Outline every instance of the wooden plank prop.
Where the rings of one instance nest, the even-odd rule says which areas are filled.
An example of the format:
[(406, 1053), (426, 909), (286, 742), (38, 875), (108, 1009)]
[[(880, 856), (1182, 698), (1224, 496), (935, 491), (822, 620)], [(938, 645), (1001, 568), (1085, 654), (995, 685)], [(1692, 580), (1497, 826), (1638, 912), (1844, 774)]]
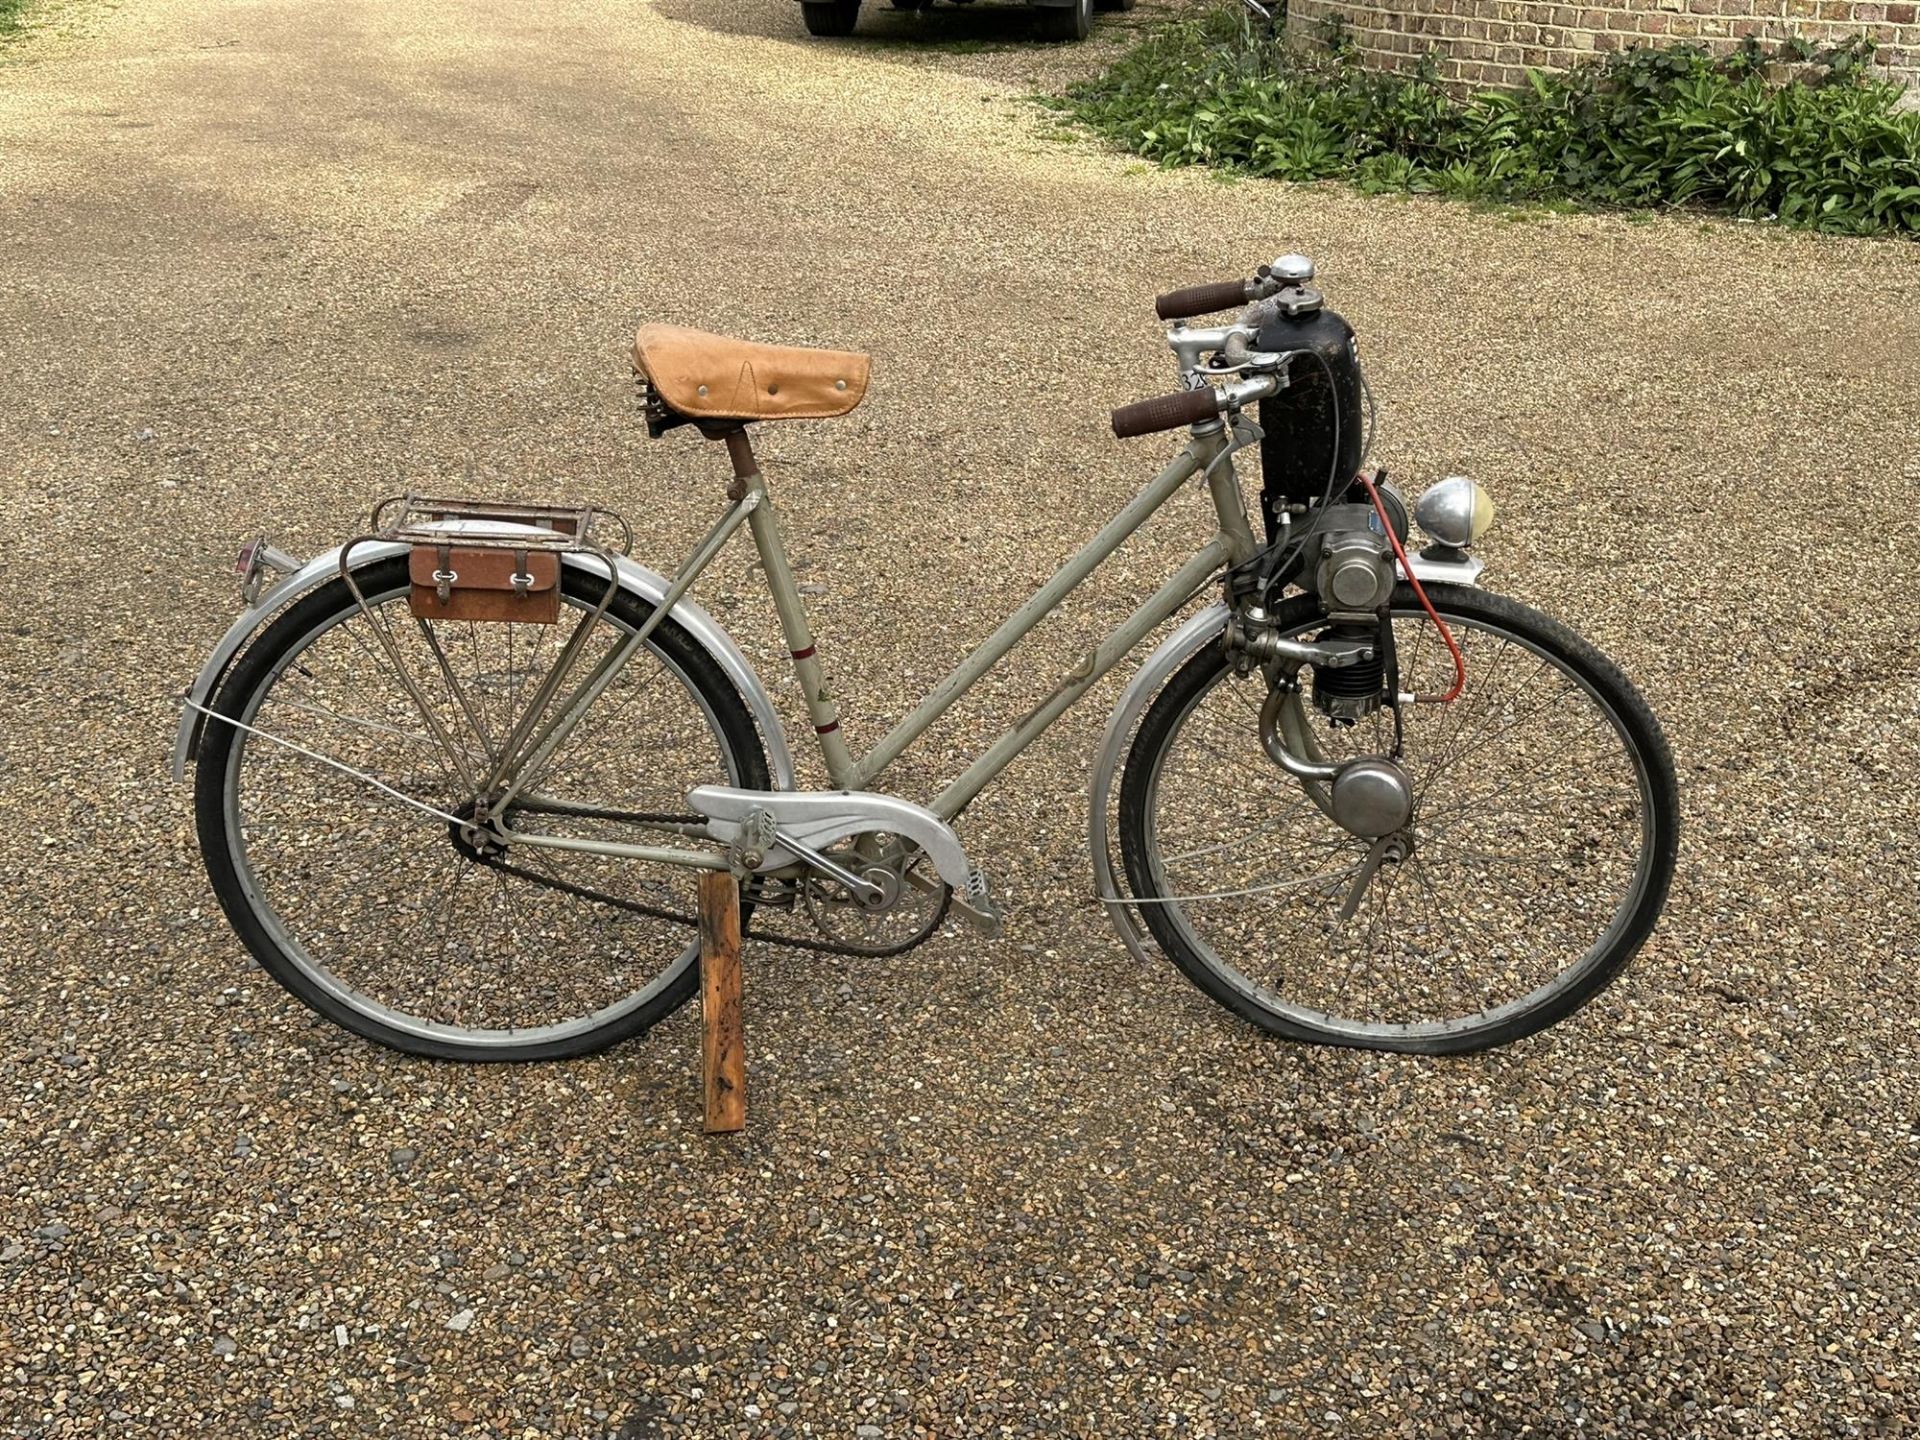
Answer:
[(700, 966), (702, 987), (702, 1066), (705, 1132), (712, 1133), (737, 1132), (745, 1127), (746, 1091), (740, 951), (739, 891), (737, 879), (728, 871), (702, 872), (699, 885)]

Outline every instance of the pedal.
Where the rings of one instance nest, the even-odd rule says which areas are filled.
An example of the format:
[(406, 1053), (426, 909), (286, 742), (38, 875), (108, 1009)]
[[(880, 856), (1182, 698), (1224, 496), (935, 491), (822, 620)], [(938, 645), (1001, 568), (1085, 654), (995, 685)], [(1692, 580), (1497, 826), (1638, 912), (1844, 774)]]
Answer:
[(969, 870), (965, 883), (953, 890), (953, 905), (985, 938), (996, 939), (1003, 934), (1003, 915), (990, 895), (988, 882), (983, 871), (976, 867)]

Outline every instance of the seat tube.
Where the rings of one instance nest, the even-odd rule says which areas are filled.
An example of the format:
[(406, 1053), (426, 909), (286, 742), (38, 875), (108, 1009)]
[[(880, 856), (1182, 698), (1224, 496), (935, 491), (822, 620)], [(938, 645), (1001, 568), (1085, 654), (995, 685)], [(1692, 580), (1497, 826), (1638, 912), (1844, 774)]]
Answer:
[(827, 689), (803, 605), (787, 555), (779, 522), (744, 428), (728, 433), (726, 439), (736, 478), (730, 496), (738, 500), (755, 491), (761, 498), (749, 515), (748, 522), (831, 783), (837, 787), (852, 787), (856, 765), (840, 729), (838, 708)]

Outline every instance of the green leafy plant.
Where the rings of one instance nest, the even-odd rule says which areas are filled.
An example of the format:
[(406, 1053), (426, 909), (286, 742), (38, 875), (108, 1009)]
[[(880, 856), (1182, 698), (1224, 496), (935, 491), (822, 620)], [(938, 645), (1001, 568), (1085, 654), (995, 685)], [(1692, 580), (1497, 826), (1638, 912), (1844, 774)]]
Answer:
[(1552, 74), (1530, 70), (1522, 87), (1454, 98), (1441, 87), (1431, 59), (1410, 74), (1381, 73), (1361, 67), (1343, 30), (1324, 47), (1305, 50), (1248, 22), (1238, 6), (1175, 21), (1153, 32), (1102, 76), (1069, 92), (1065, 106), (1082, 124), (1164, 165), (1209, 165), (1245, 174), (1300, 181), (1344, 178), (1369, 191), (1435, 192), (1474, 200), (1559, 201), (1637, 209), (1693, 205), (1830, 232), (1920, 234), (1920, 112), (1898, 110), (1900, 88), (1872, 77), (1873, 44), (1866, 36), (1819, 49), (1801, 40), (1770, 48), (1753, 39), (1718, 58), (1695, 45), (1632, 49)]

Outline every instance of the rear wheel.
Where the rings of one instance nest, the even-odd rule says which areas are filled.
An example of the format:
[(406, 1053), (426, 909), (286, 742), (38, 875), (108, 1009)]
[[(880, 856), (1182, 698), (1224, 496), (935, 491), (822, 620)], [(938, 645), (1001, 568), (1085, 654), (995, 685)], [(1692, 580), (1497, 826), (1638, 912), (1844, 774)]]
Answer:
[(1041, 10), (1038, 23), (1042, 38), (1053, 41), (1077, 41), (1085, 39), (1090, 31), (1093, 0), (1071, 0), (1070, 4), (1049, 6)]
[[(405, 556), (356, 571), (372, 620), (338, 579), (291, 606), (245, 652), (215, 698), (198, 761), (195, 804), (199, 841), (214, 891), (241, 940), (274, 978), (317, 1013), (363, 1036), (412, 1054), (470, 1060), (538, 1060), (580, 1055), (640, 1034), (689, 998), (697, 979), (693, 870), (681, 865), (494, 839), (458, 822), (473, 817), (477, 792), (457, 771), (481, 773), (527, 709), (560, 648), (605, 594), (605, 580), (566, 566), (559, 625), (416, 621), (409, 611)], [(766, 788), (769, 773), (758, 733), (737, 691), (709, 655), (670, 619), (618, 670), (526, 792), (506, 807), (505, 829), (557, 839), (712, 849), (672, 828), (692, 785), (710, 783)], [(650, 604), (623, 589), (583, 639), (572, 677), (583, 678), (652, 615)], [(454, 750), (442, 746), (394, 668), (384, 629)]]
[(860, 8), (860, 0), (804, 0), (801, 6), (803, 23), (810, 34), (818, 37), (837, 38), (849, 36), (854, 32)]
[[(1566, 628), (1511, 600), (1463, 587), (1427, 587), (1465, 654), (1469, 687), (1455, 704), (1406, 706), (1401, 768), (1412, 790), (1412, 818), (1394, 835), (1370, 842), (1337, 825), (1314, 794), (1270, 760), (1258, 732), (1269, 689), (1260, 672), (1241, 676), (1219, 646), (1203, 650), (1176, 672), (1143, 717), (1123, 774), (1119, 818), (1123, 862), (1140, 916), (1163, 951), (1208, 995), (1261, 1027), (1296, 1040), (1419, 1053), (1458, 1053), (1505, 1043), (1555, 1023), (1596, 995), (1639, 949), (1664, 904), (1676, 857), (1679, 804), (1671, 757), (1655, 718), (1616, 667)], [(1452, 679), (1452, 664), (1410, 591), (1402, 585), (1391, 603), (1403, 690), (1437, 693)], [(1387, 754), (1394, 744), (1390, 711), (1340, 730), (1294, 695), (1306, 733), (1331, 763)], [(1308, 640), (1326, 626), (1316, 599), (1294, 597), (1275, 617), (1281, 635)]]

